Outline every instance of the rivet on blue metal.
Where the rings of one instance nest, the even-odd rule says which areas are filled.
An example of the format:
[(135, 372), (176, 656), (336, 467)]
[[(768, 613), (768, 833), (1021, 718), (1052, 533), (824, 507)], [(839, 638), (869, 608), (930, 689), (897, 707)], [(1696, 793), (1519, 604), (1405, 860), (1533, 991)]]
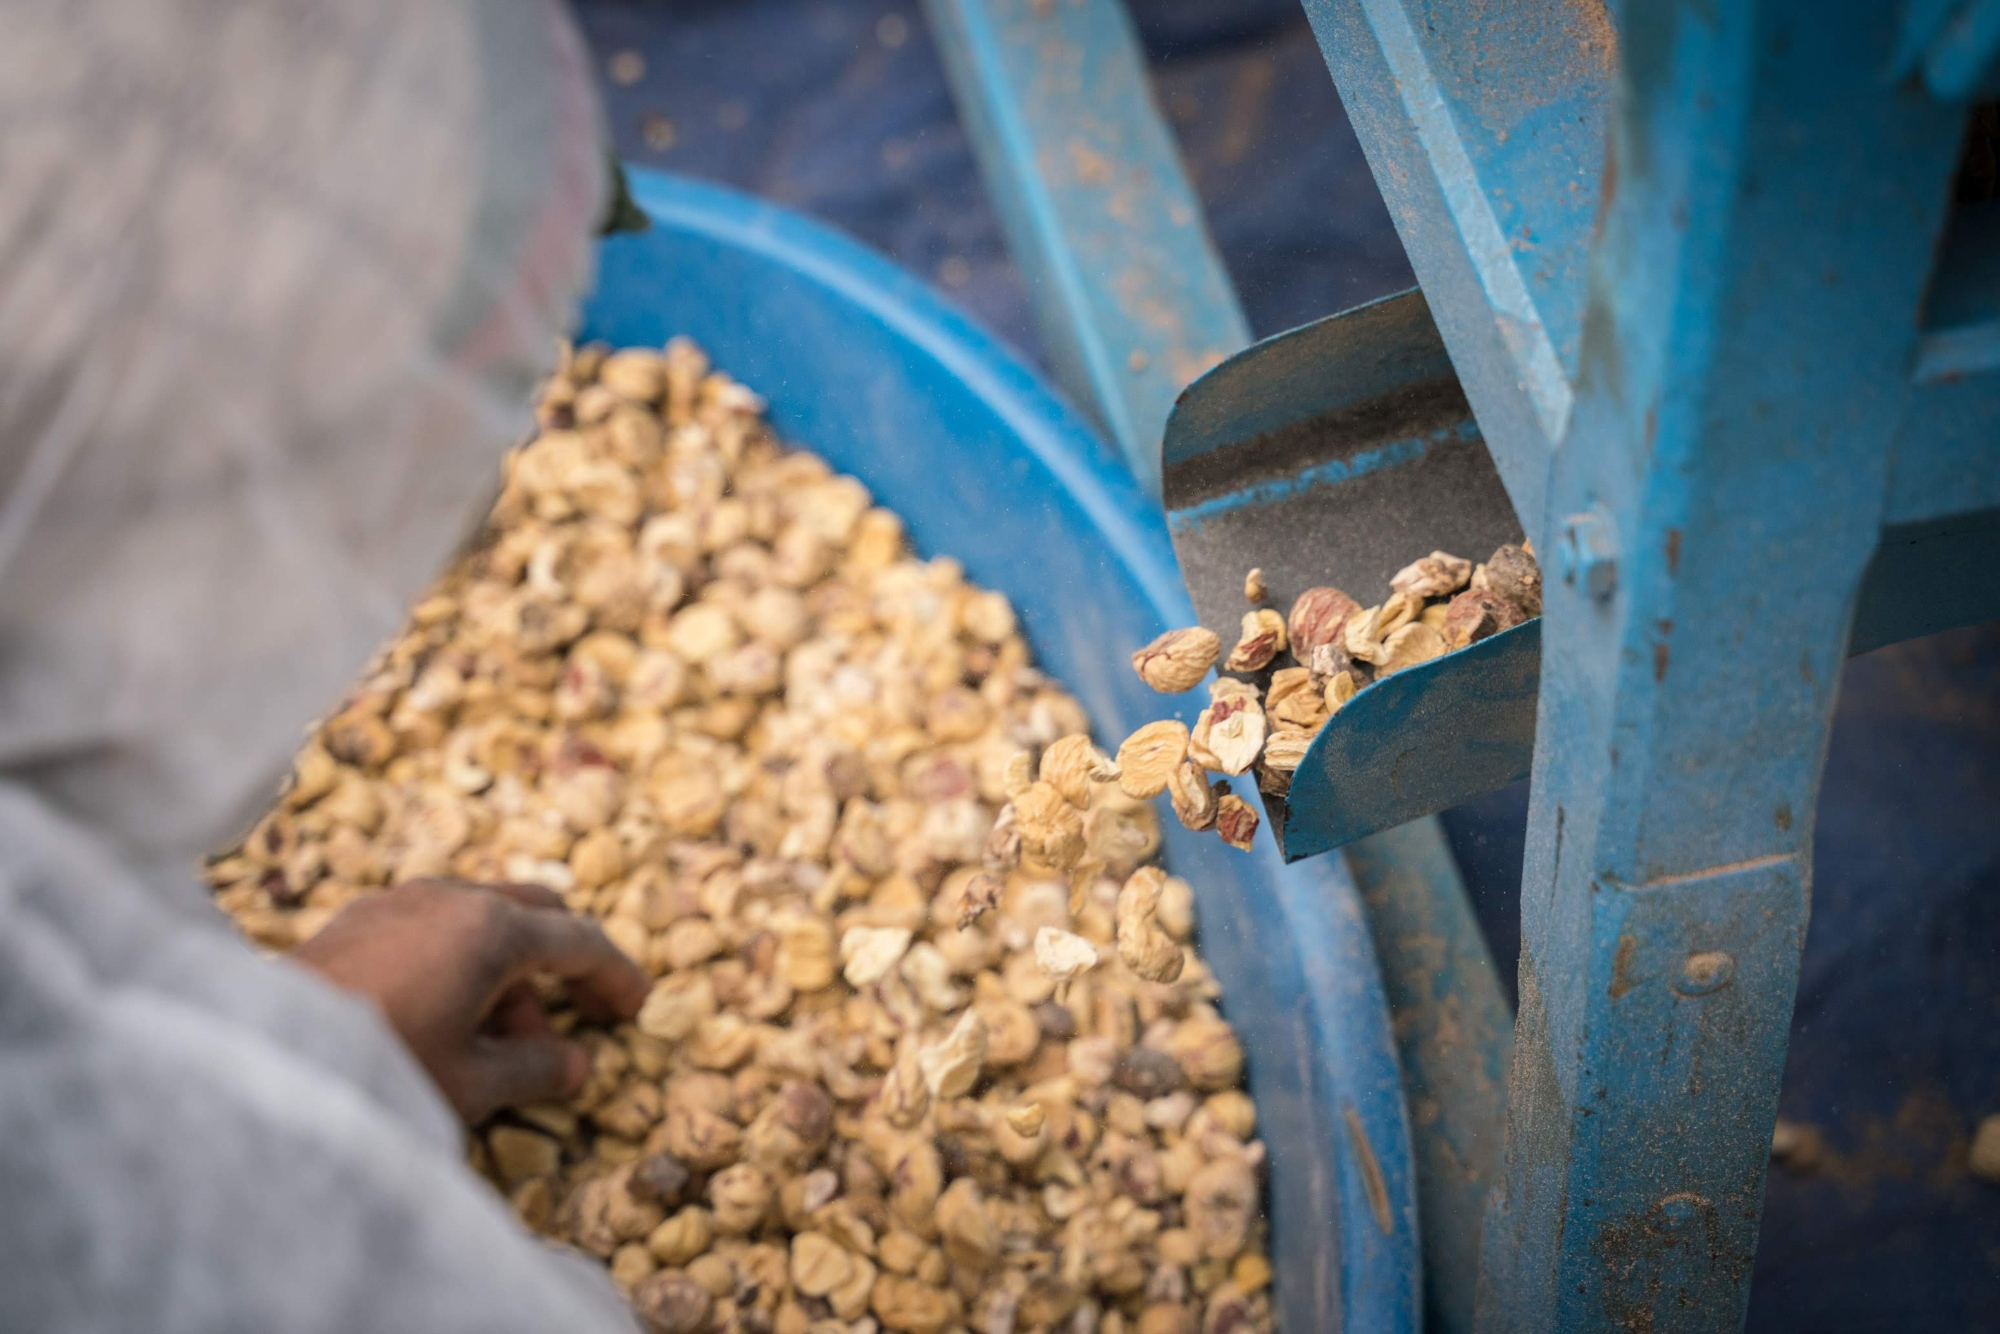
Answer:
[(1725, 952), (1716, 950), (1703, 950), (1691, 954), (1682, 963), (1679, 980), (1675, 987), (1678, 994), (1687, 997), (1702, 996), (1721, 989), (1733, 979), (1735, 967), (1734, 958)]
[(1570, 515), (1563, 520), (1557, 552), (1560, 575), (1564, 582), (1580, 588), (1596, 601), (1605, 603), (1615, 594), (1617, 585), (1616, 541), (1611, 518), (1600, 510), (1594, 509)]

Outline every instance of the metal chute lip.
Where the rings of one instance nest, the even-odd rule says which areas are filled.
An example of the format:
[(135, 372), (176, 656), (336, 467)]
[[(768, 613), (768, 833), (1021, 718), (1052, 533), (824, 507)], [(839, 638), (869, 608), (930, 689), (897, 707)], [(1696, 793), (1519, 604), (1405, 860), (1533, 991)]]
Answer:
[[(1315, 736), (1284, 798), (1265, 797), (1273, 829), (1288, 862), (1317, 855), (1407, 820), (1432, 814), (1526, 776), (1532, 764), (1535, 708), (1541, 646), (1541, 617), (1535, 617), (1471, 644), (1370, 683), (1330, 717)], [(1368, 772), (1392, 788), (1396, 815), (1372, 820), (1330, 785), (1335, 752), (1371, 732), (1398, 753)], [(1454, 749), (1454, 764), (1441, 766), (1427, 760), (1413, 770), (1429, 779), (1418, 790), (1404, 790), (1404, 761), (1447, 744)], [(1504, 715), (1509, 725), (1487, 729), (1473, 725), (1472, 712), (1483, 705), (1490, 715)]]

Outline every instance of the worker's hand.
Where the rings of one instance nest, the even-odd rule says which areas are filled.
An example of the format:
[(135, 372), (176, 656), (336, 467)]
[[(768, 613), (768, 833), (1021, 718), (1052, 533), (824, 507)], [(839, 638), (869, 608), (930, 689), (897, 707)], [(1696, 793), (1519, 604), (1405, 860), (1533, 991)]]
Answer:
[(578, 1009), (588, 1018), (610, 1020), (633, 1018), (649, 991), (648, 977), (593, 924), (569, 913), (557, 895), (539, 886), (418, 881), (355, 901), (291, 956), (338, 985), (373, 1000), (462, 1117), (472, 1124), (501, 1106), (569, 1096), (584, 1084), (591, 1066), (586, 1049), (554, 1032), (529, 980), (534, 974), (552, 974), (565, 982)]

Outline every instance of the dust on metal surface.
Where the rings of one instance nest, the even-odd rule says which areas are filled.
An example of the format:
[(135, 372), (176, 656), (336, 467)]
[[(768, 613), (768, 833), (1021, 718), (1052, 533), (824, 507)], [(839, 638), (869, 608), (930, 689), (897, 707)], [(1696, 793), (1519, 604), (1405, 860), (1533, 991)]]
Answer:
[(1306, 0), (1305, 7), (1345, 105), (1507, 486), (1522, 515), (1540, 517), (1549, 454), (1568, 427), (1580, 354), (1588, 258), (1600, 208), (1607, 98), (1618, 46), (1602, 0), (1577, 0), (1553, 5), (1450, 4), (1440, 0)]
[(1472, 1329), (1479, 1234), (1487, 1196), (1499, 1180), (1512, 1020), (1485, 941), (1460, 883), (1457, 866), (1436, 821), (1419, 819), (1348, 845), (1347, 859), (1362, 894), (1393, 1014), (1417, 1161), (1417, 1180), (1426, 1254), (1425, 1305), (1430, 1327), (1445, 1334)]

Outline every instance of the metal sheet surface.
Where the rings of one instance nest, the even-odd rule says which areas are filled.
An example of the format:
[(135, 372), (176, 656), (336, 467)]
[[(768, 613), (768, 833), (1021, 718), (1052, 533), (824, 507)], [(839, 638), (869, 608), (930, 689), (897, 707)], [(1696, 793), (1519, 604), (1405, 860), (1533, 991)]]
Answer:
[[(1244, 575), (1261, 568), (1271, 605), (1283, 613), (1306, 588), (1332, 584), (1367, 606), (1387, 596), (1394, 572), (1437, 549), (1478, 560), (1521, 536), (1520, 525), (1470, 413), (1422, 294), (1411, 290), (1266, 340), (1217, 367), (1182, 395), (1168, 424), (1165, 444), (1168, 521), (1181, 567), (1201, 622), (1230, 644), (1246, 611)], [(1401, 741), (1376, 731), (1391, 715), (1372, 686), (1324, 729), (1287, 801), (1265, 798), (1287, 858), (1307, 856), (1436, 812), (1525, 774), (1533, 735), (1534, 653), (1516, 638), (1504, 652), (1511, 690), (1484, 675), (1491, 651), (1474, 660), (1446, 659), (1409, 672), (1393, 699), (1438, 685), (1434, 709), (1395, 708), (1414, 730)], [(1393, 777), (1380, 770), (1391, 748), (1404, 757)], [(1446, 740), (1414, 722), (1419, 717), (1451, 732)], [(1449, 709), (1482, 706), (1452, 721)]]

